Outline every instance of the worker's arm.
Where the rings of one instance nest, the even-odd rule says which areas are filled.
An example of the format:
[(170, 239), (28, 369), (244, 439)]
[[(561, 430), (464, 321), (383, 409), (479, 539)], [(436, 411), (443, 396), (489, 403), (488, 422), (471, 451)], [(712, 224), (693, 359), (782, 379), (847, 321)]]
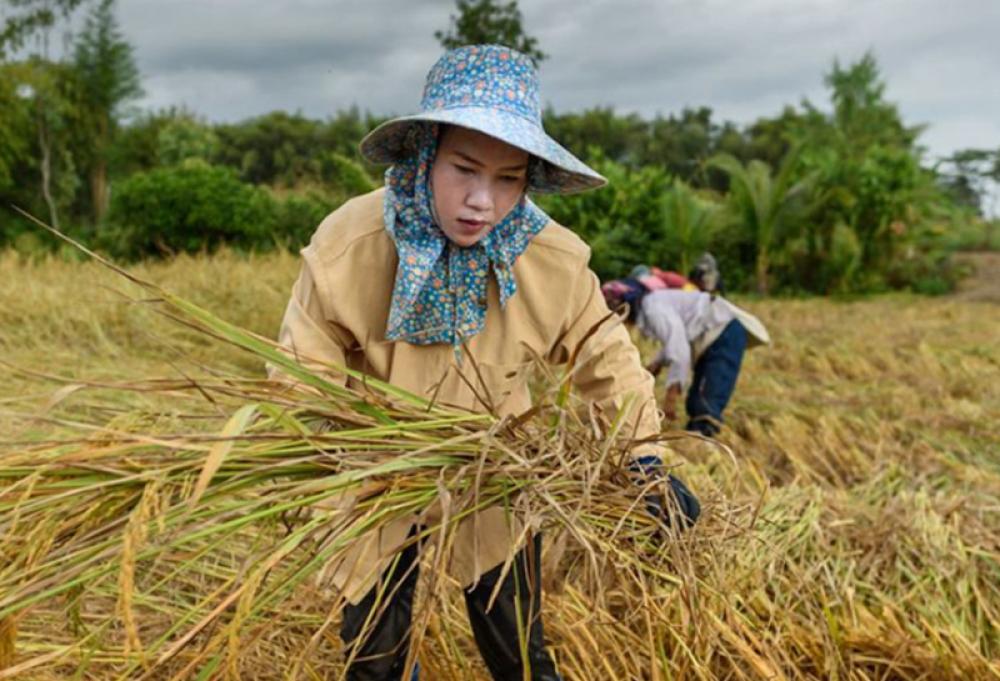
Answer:
[(668, 370), (666, 384), (668, 389), (674, 386), (682, 391), (690, 381), (691, 357), (691, 348), (682, 319), (669, 304), (643, 306), (642, 313), (644, 331), (660, 343), (660, 348), (649, 367), (650, 373), (657, 374), (662, 367), (666, 366)]
[[(655, 437), (660, 431), (660, 420), (653, 389), (653, 379), (643, 368), (639, 353), (624, 326), (616, 315), (611, 314), (600, 291), (600, 285), (596, 276), (584, 263), (575, 276), (575, 282), (572, 288), (577, 294), (568, 303), (562, 331), (554, 347), (550, 350), (549, 359), (555, 363), (563, 363), (576, 352), (577, 359), (572, 381), (583, 400), (595, 403), (610, 420), (624, 407), (629, 404), (625, 432), (637, 438)], [(656, 445), (641, 448), (648, 451), (650, 447), (658, 453), (662, 448)]]
[[(326, 379), (342, 385), (346, 384), (346, 376), (332, 368), (345, 366), (345, 349), (350, 346), (351, 336), (345, 329), (329, 319), (324, 308), (320, 286), (317, 280), (321, 274), (314, 272), (315, 265), (304, 251), (303, 265), (298, 278), (293, 287), (279, 333), (279, 342), (283, 351), (304, 365), (322, 373)], [(275, 380), (292, 383), (297, 382), (272, 364), (268, 369), (269, 376)]]
[(644, 331), (660, 342), (661, 347), (648, 369), (655, 377), (665, 365), (667, 369), (666, 392), (662, 407), (665, 419), (670, 423), (677, 419), (677, 404), (685, 386), (689, 381), (691, 361), (691, 349), (683, 322), (676, 310), (668, 304), (657, 304), (655, 299), (644, 305), (642, 312)]

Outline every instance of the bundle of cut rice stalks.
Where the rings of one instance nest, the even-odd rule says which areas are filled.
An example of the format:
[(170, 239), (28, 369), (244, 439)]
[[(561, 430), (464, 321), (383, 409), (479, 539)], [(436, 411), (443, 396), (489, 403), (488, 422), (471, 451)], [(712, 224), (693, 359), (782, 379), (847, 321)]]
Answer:
[[(412, 638), (430, 678), (468, 679), (479, 675), (463, 620), (453, 609), (457, 588), (444, 572), (459, 521), (489, 506), (503, 506), (525, 536), (539, 531), (551, 539), (563, 561), (547, 575), (553, 583), (572, 572), (573, 586), (563, 592), (607, 641), (616, 640), (615, 650), (595, 651), (588, 631), (570, 633), (556, 653), (583, 678), (631, 677), (660, 667), (664, 626), (675, 626), (660, 609), (679, 595), (678, 585), (692, 580), (692, 556), (728, 532), (727, 521), (703, 522), (714, 529), (682, 537), (664, 528), (645, 511), (643, 494), (623, 471), (631, 444), (619, 423), (592, 423), (571, 406), (564, 376), (528, 414), (506, 419), (444, 407), (366, 376), (364, 392), (348, 389), (280, 352), (271, 342), (239, 329), (191, 303), (119, 270), (153, 296), (146, 301), (180, 322), (256, 355), (299, 383), (295, 389), (262, 380), (209, 374), (199, 380), (103, 385), (102, 389), (172, 391), (176, 396), (174, 414), (117, 413), (99, 401), (81, 401), (68, 412), (90, 420), (54, 419), (62, 438), (34, 444), (15, 441), (0, 451), (0, 665), (0, 678), (75, 674), (80, 678), (337, 678), (343, 665), (337, 624), (343, 600), (316, 578), (346, 554), (357, 539), (406, 517), (422, 519), (411, 541), (422, 547), (426, 564)], [(60, 391), (63, 398), (86, 387), (76, 383)], [(352, 373), (343, 367), (326, 367), (330, 373)], [(216, 433), (205, 425), (217, 419)]]

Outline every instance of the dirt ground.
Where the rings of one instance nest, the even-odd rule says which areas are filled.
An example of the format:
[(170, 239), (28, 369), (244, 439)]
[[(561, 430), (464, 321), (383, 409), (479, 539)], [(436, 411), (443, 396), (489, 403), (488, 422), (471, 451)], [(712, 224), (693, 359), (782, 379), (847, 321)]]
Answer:
[(958, 299), (968, 301), (980, 301), (1000, 303), (1000, 252), (967, 252), (959, 255), (958, 259), (961, 263), (971, 265), (973, 272), (969, 277), (962, 281), (955, 296)]

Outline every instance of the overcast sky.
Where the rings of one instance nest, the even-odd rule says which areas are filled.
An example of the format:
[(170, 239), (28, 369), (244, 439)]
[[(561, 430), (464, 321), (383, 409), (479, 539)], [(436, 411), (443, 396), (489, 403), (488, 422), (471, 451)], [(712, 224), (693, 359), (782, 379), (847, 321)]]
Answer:
[[(1000, 147), (1000, 0), (521, 0), (526, 29), (550, 56), (542, 65), (542, 97), (560, 112), (602, 105), (649, 115), (678, 111), (685, 106), (709, 105), (719, 118), (746, 123), (806, 98), (827, 107), (822, 78), (836, 56), (846, 63), (873, 49), (888, 83), (888, 98), (898, 104), (907, 123), (929, 125), (922, 141), (935, 156), (963, 147)], [(425, 73), (442, 51), (432, 33), (447, 26), (455, 3), (442, 0), (119, 0), (119, 19), (128, 38), (134, 44), (146, 94), (143, 107), (185, 106), (213, 121), (236, 120), (279, 108), (321, 118), (352, 104), (379, 114), (409, 112), (417, 106)]]

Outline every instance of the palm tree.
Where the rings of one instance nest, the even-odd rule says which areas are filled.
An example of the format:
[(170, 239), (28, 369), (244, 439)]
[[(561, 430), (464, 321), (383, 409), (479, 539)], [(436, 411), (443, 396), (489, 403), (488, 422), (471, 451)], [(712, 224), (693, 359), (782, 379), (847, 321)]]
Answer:
[(683, 274), (689, 272), (697, 256), (708, 249), (716, 230), (719, 208), (713, 203), (700, 198), (694, 190), (682, 180), (675, 179), (671, 188), (663, 197), (663, 242), (671, 257), (660, 260)]
[(720, 154), (710, 158), (707, 164), (726, 173), (730, 180), (729, 205), (736, 218), (742, 222), (752, 237), (755, 253), (755, 278), (757, 291), (765, 295), (769, 289), (769, 272), (777, 246), (790, 236), (792, 231), (801, 221), (807, 211), (804, 204), (812, 184), (812, 176), (795, 181), (795, 168), (798, 158), (798, 151), (794, 149), (785, 156), (776, 175), (772, 175), (771, 167), (763, 161), (753, 159), (745, 165), (730, 154)]

